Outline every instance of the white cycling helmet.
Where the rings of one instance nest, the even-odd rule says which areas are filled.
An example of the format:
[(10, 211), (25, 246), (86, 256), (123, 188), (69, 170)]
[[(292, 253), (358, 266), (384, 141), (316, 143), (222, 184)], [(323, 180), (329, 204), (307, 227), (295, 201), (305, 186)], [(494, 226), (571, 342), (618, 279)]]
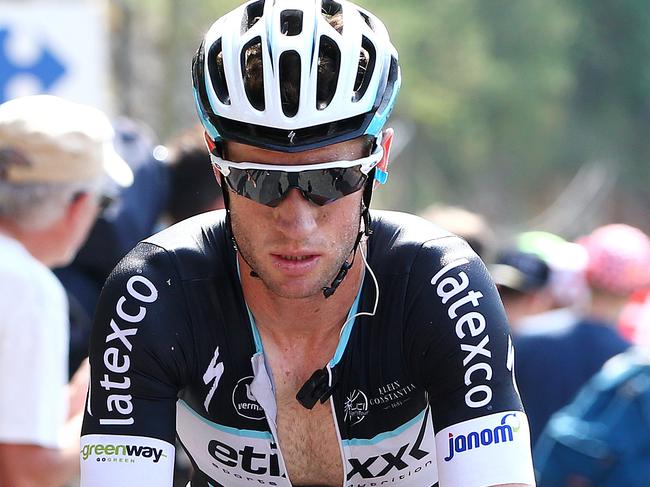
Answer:
[[(204, 128), (213, 142), (234, 141), (276, 151), (293, 152), (316, 148), (366, 135), (377, 137), (393, 108), (401, 81), (397, 53), (382, 22), (371, 13), (345, 0), (252, 0), (217, 20), (208, 31), (193, 61), (193, 81), (195, 101)], [(342, 28), (330, 25), (330, 18), (341, 15)], [(257, 68), (251, 68), (250, 56), (253, 51), (257, 53)], [(286, 88), (291, 83), (297, 88), (292, 97)], [(251, 69), (256, 69), (256, 74), (251, 77)]]

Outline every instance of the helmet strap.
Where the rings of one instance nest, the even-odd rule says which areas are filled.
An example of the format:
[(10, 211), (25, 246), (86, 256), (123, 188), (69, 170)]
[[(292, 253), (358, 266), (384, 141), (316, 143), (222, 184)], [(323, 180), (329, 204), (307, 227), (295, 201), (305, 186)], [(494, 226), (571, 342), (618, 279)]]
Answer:
[(260, 278), (258, 273), (255, 270), (251, 264), (240, 251), (232, 229), (230, 203), (230, 190), (229, 190), (222, 174), (220, 174), (220, 178), (226, 215), (225, 221), (226, 225), (226, 231), (236, 253), (238, 253), (251, 270), (249, 275), (254, 278)]
[(368, 238), (372, 233), (369, 209), (374, 183), (374, 168), (370, 173), (365, 184), (362, 200), (362, 205), (359, 223), (359, 231), (351, 251), (352, 258), (349, 263), (347, 259), (345, 260), (336, 276), (330, 285), (322, 289), (325, 298), (331, 297), (339, 286), (353, 265), (357, 249), (364, 235)]

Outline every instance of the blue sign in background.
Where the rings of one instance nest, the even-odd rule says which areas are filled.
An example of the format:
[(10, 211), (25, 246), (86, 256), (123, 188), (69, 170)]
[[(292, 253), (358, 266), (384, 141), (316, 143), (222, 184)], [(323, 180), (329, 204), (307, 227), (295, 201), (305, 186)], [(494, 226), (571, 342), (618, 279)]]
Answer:
[(27, 75), (33, 77), (40, 84), (42, 92), (47, 92), (53, 88), (57, 82), (63, 77), (67, 70), (62, 60), (56, 57), (52, 50), (46, 45), (41, 45), (40, 50), (40, 54), (35, 61), (28, 65), (19, 65), (13, 60), (9, 56), (7, 52), (7, 41), (11, 33), (9, 28), (5, 27), (0, 27), (0, 103), (6, 101), (9, 96), (7, 89), (10, 83), (14, 77)]

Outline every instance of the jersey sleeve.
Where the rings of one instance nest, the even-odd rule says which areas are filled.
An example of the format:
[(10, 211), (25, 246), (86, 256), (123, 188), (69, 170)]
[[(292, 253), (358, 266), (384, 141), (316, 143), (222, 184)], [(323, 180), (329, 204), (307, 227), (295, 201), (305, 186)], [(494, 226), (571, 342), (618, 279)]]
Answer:
[(417, 384), (425, 388), (429, 397), (434, 425), (440, 486), (451, 487), (515, 483), (534, 484), (528, 426), (514, 378), (514, 353), (506, 316), (497, 291), (483, 263), (463, 240), (450, 236), (426, 242), (421, 248), (415, 261), (409, 282), (404, 344), (407, 364)]
[(141, 243), (117, 266), (105, 284), (96, 313), (90, 344), (91, 381), (82, 430), (81, 447), (81, 486), (98, 487), (121, 485), (141, 485), (172, 486), (174, 455), (176, 401), (178, 393), (186, 377), (191, 336), (182, 283), (174, 267), (172, 257), (164, 250), (149, 243)]

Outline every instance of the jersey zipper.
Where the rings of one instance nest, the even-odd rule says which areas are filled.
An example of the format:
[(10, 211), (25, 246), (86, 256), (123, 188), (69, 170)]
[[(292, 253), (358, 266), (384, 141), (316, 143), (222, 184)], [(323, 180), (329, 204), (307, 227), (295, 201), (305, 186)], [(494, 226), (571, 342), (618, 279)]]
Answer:
[[(330, 405), (336, 433), (341, 457), (342, 472), (343, 476), (342, 478), (343, 482), (342, 487), (345, 487), (346, 481), (347, 470), (346, 466), (347, 464), (341, 436), (338, 425), (338, 421), (336, 411), (334, 400), (334, 393), (329, 398)], [(328, 363), (327, 368), (329, 377), (329, 381), (328, 385), (331, 389), (332, 386), (333, 374), (330, 366)]]

